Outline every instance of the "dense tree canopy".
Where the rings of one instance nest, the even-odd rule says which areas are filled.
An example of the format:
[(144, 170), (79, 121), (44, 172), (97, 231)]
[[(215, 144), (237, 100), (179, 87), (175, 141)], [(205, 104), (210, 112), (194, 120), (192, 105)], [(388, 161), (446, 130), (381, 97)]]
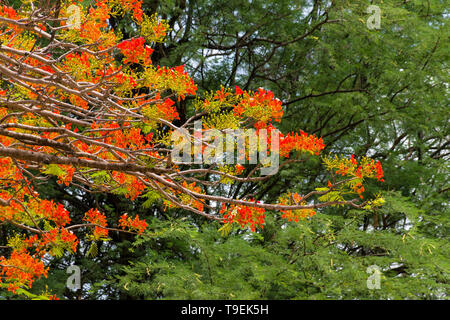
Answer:
[[(333, 1), (135, 1), (79, 1), (81, 26), (67, 24), (72, 2), (9, 1), (0, 12), (1, 33), (0, 152), (1, 162), (0, 257), (1, 296), (14, 297), (19, 294), (31, 297), (104, 298), (336, 299), (351, 298), (447, 298), (448, 285), (448, 169), (449, 147), (448, 116), (448, 14), (443, 1), (373, 2), (381, 8), (381, 27), (377, 29), (367, 27), (369, 2)], [(223, 130), (242, 128), (280, 130), (280, 170), (271, 176), (256, 176), (259, 165), (176, 165), (170, 157), (168, 133), (180, 128), (191, 128), (199, 118), (206, 128)], [(81, 266), (83, 287), (74, 293), (66, 287), (66, 267), (73, 264)], [(378, 265), (382, 273), (380, 290), (367, 288), (368, 266)]]

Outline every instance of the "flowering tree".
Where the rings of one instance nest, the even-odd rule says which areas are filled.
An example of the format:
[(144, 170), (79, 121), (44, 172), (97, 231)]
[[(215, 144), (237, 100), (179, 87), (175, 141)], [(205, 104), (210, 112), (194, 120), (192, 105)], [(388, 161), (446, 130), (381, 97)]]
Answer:
[[(76, 230), (88, 228), (88, 240), (107, 240), (109, 230), (139, 234), (145, 231), (147, 224), (141, 217), (123, 214), (115, 227), (107, 225), (105, 214), (94, 208), (85, 213), (84, 224), (71, 224), (71, 215), (62, 204), (40, 198), (34, 187), (55, 175), (61, 185), (72, 185), (88, 192), (97, 191), (115, 193), (133, 200), (140, 196), (151, 194), (161, 198), (166, 207), (178, 207), (223, 223), (222, 232), (229, 232), (234, 224), (255, 230), (264, 226), (265, 210), (281, 212), (283, 218), (296, 221), (312, 217), (319, 207), (346, 205), (361, 209), (370, 209), (381, 205), (384, 201), (379, 195), (371, 200), (364, 200), (364, 181), (371, 178), (382, 181), (383, 173), (380, 163), (368, 158), (361, 159), (324, 156), (322, 160), (329, 175), (328, 184), (303, 195), (292, 193), (280, 195), (278, 203), (267, 203), (207, 193), (207, 188), (212, 185), (264, 180), (271, 176), (257, 174), (267, 163), (256, 164), (241, 162), (237, 164), (178, 162), (173, 160), (174, 132), (187, 134), (189, 156), (197, 157), (210, 151), (210, 141), (200, 140), (200, 150), (194, 146), (207, 130), (222, 132), (252, 128), (258, 140), (271, 145), (267, 133), (274, 132), (283, 115), (282, 103), (269, 91), (262, 88), (252, 91), (224, 87), (194, 99), (192, 105), (192, 116), (180, 124), (176, 102), (196, 95), (197, 87), (182, 65), (171, 68), (151, 64), (152, 46), (163, 41), (168, 31), (168, 22), (143, 13), (140, 0), (97, 0), (90, 8), (68, 1), (58, 1), (52, 6), (35, 6), (32, 1), (25, 1), (20, 9), (4, 6), (0, 10), (0, 223), (12, 225), (21, 231), (1, 246), (10, 250), (9, 256), (0, 256), (0, 286), (14, 292), (25, 293), (35, 280), (48, 272), (41, 258), (48, 254), (56, 256), (77, 251), (78, 241)], [(321, 138), (301, 131), (276, 135), (278, 149), (266, 151), (282, 158), (279, 169), (289, 163), (304, 160), (306, 155), (318, 156), (325, 147)], [(108, 18), (124, 13), (131, 16), (141, 37), (124, 40), (108, 23)], [(240, 159), (248, 160), (252, 151), (250, 142), (244, 139), (245, 149)], [(186, 133), (201, 119), (203, 126), (192, 134)]]

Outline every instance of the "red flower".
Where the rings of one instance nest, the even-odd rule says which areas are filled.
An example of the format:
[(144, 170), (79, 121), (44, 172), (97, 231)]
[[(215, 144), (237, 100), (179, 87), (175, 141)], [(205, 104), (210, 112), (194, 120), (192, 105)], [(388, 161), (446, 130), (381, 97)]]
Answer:
[[(250, 225), (250, 229), (255, 232), (257, 224), (262, 229), (265, 222), (265, 209), (261, 208), (246, 206), (238, 206), (232, 205), (227, 209), (226, 205), (222, 204), (221, 214), (224, 214), (224, 223), (230, 224), (235, 222), (239, 224), (241, 227), (245, 227), (246, 225)], [(249, 202), (254, 202), (254, 199), (250, 199)]]
[(128, 218), (127, 212), (120, 217), (119, 223), (119, 227), (120, 225), (122, 229), (124, 229), (128, 228), (135, 231), (139, 234), (143, 233), (147, 227), (148, 225), (145, 220), (140, 220), (138, 215), (133, 219), (129, 217)]
[(245, 168), (245, 167), (240, 164), (236, 164), (238, 165), (235, 165), (237, 175), (240, 175), (243, 171)]
[(4, 277), (9, 282), (8, 286), (8, 290), (14, 292), (22, 286), (30, 287), (36, 278), (40, 278), (43, 274), (46, 278), (47, 274), (47, 268), (45, 268), (43, 262), (39, 260), (22, 250), (14, 250), (9, 259), (2, 257), (0, 257), (0, 274), (0, 282)]
[(121, 50), (122, 54), (125, 56), (124, 63), (142, 63), (146, 65), (151, 64), (151, 60), (150, 57), (154, 50), (144, 44), (145, 40), (142, 36), (136, 39), (126, 40), (117, 45), (117, 48)]
[(383, 172), (382, 167), (380, 162), (379, 160), (376, 164), (375, 169), (376, 167), (377, 180), (383, 182), (385, 181), (381, 178), (383, 177)]
[(106, 216), (100, 212), (96, 209), (90, 209), (89, 211), (85, 213), (85, 217), (82, 219), (92, 224), (95, 224), (93, 236), (97, 239), (108, 236), (108, 230), (104, 228), (102, 228), (107, 226)]

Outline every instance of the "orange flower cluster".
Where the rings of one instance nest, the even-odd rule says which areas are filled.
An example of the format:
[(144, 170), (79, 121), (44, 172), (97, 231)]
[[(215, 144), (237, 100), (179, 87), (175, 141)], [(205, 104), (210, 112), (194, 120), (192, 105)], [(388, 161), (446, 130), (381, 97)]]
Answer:
[(141, 129), (137, 128), (132, 128), (124, 130), (120, 130), (120, 125), (114, 122), (103, 126), (106, 128), (116, 129), (118, 130), (113, 131), (107, 135), (106, 134), (104, 139), (105, 143), (114, 145), (121, 148), (128, 148), (132, 150), (138, 150), (144, 147), (146, 147), (145, 143), (145, 139), (141, 133)]
[[(301, 209), (297, 210), (281, 210), (282, 214), (282, 218), (286, 219), (289, 221), (293, 221), (297, 222), (301, 219), (305, 219), (312, 216), (316, 214), (315, 210), (311, 209)], [(284, 205), (306, 205), (306, 201), (302, 201), (302, 197), (297, 193), (288, 193), (279, 198), (279, 204)]]
[(0, 16), (2, 16), (6, 18), (15, 20), (19, 18), (18, 14), (17, 13), (15, 9), (14, 11), (14, 8), (3, 5), (4, 6), (0, 6)]
[[(80, 33), (80, 38), (87, 42), (92, 43), (102, 43), (98, 41), (103, 35), (103, 30), (107, 28), (107, 21), (110, 17), (110, 8), (107, 0), (97, 0), (95, 7), (91, 7), (89, 10), (89, 13), (86, 20), (81, 24)], [(102, 44), (99, 44), (100, 47), (104, 48)]]
[(135, 200), (146, 188), (145, 184), (140, 180), (136, 177), (132, 175), (126, 174), (122, 172), (113, 171), (112, 174), (113, 178), (119, 185), (121, 189), (125, 190), (124, 194), (126, 198), (130, 198), (131, 200)]
[[(194, 200), (187, 195), (182, 193), (178, 191), (173, 192), (179, 195), (180, 199), (183, 204), (190, 205), (196, 209), (203, 212), (204, 206), (203, 200)], [(182, 186), (187, 189), (193, 191), (197, 193), (202, 193), (201, 187), (196, 185), (196, 181), (189, 184), (185, 181), (182, 181)]]
[(108, 235), (108, 230), (106, 229), (107, 225), (106, 216), (102, 213), (96, 209), (90, 209), (89, 211), (85, 213), (83, 220), (95, 225), (94, 227), (93, 238), (97, 240), (102, 238), (106, 238)]
[(279, 147), (280, 151), (280, 156), (288, 158), (290, 151), (295, 150), (302, 152), (307, 152), (318, 155), (325, 147), (322, 138), (318, 138), (313, 135), (309, 135), (300, 129), (300, 134), (296, 133), (290, 133), (286, 135), (280, 135), (280, 143)]
[(42, 256), (48, 253), (52, 254), (52, 250), (56, 247), (65, 249), (72, 252), (76, 252), (77, 248), (79, 242), (76, 236), (70, 231), (62, 227), (58, 227), (39, 235), (33, 235), (22, 241), (26, 248), (34, 249), (37, 255)]
[(2, 283), (2, 276), (8, 284), (8, 290), (15, 293), (19, 287), (24, 286), (30, 288), (35, 279), (43, 276), (47, 276), (48, 269), (44, 266), (43, 262), (27, 253), (25, 250), (14, 250), (8, 260), (4, 257), (0, 256), (0, 288)]
[(65, 56), (64, 63), (62, 69), (66, 72), (70, 72), (78, 80), (92, 80), (91, 71), (91, 63), (90, 59), (92, 58), (89, 54), (85, 53), (71, 53)]
[[(247, 206), (231, 205), (228, 208), (227, 205), (223, 203), (220, 213), (224, 216), (224, 223), (228, 224), (237, 223), (243, 228), (248, 224), (252, 232), (255, 232), (257, 225), (262, 229), (265, 222), (265, 209), (261, 208)], [(248, 201), (250, 202), (254, 202), (254, 198)]]
[(148, 225), (145, 220), (140, 220), (138, 215), (133, 219), (130, 217), (128, 217), (127, 212), (120, 217), (119, 224), (119, 226), (123, 229), (129, 229), (133, 231), (135, 231), (139, 234), (141, 234), (144, 232)]
[(237, 176), (238, 175), (242, 174), (243, 170), (244, 172), (245, 167), (240, 164), (236, 164), (235, 166)]
[[(55, 73), (55, 70), (49, 66), (40, 61), (36, 59), (31, 57), (27, 57), (24, 61), (24, 63), (25, 63), (36, 68), (47, 72), (52, 74)], [(49, 58), (48, 54), (47, 57), (48, 58)]]
[(171, 91), (177, 95), (179, 100), (185, 99), (186, 95), (196, 95), (197, 87), (192, 79), (185, 70), (184, 65), (173, 68), (165, 67), (157, 67), (149, 66), (144, 73), (144, 80), (142, 84), (151, 89), (161, 93), (167, 90)]
[[(244, 91), (237, 86), (236, 87), (236, 93), (240, 100), (238, 104), (234, 106), (234, 114), (239, 117), (248, 117), (257, 120), (256, 128), (261, 128), (268, 122), (272, 121), (280, 122), (283, 115), (282, 102), (278, 99), (274, 98), (274, 95), (271, 91), (260, 88), (255, 92), (250, 92)], [(221, 101), (224, 96), (223, 87), (222, 90), (217, 92), (217, 96)]]
[(175, 102), (169, 98), (166, 98), (163, 103), (157, 103), (154, 107), (156, 110), (155, 116), (158, 118), (161, 118), (171, 122), (176, 119), (179, 119), (179, 115), (177, 111), (175, 106)]
[(368, 177), (370, 178), (374, 178), (376, 177), (378, 181), (384, 182), (383, 177), (383, 172), (382, 167), (380, 161), (376, 162), (372, 159), (365, 157), (362, 158), (359, 164), (354, 155), (351, 155), (350, 160), (344, 159), (337, 162), (334, 167), (337, 169), (336, 174), (354, 176), (360, 178)]
[(58, 183), (63, 184), (66, 186), (70, 186), (69, 185), (72, 180), (75, 170), (75, 168), (69, 165), (59, 165), (59, 167), (63, 169), (65, 172), (65, 173), (64, 177), (60, 177), (60, 178), (58, 181)]
[(363, 199), (363, 195), (362, 194), (364, 193), (365, 189), (362, 183), (358, 182), (360, 183), (355, 184), (353, 188), (354, 191), (358, 194), (361, 199)]
[(38, 204), (37, 202), (38, 209), (41, 215), (50, 220), (55, 222), (57, 226), (61, 227), (65, 225), (70, 223), (71, 219), (70, 218), (69, 213), (62, 204), (56, 204), (52, 201), (45, 200), (41, 200)]
[(143, 17), (142, 5), (142, 1), (138, 0), (120, 0), (120, 4), (124, 11), (132, 12), (133, 14), (134, 19), (139, 22), (142, 21)]
[[(188, 195), (177, 190), (175, 190), (171, 188), (169, 188), (171, 193), (178, 196), (180, 201), (182, 204), (190, 206), (202, 212), (204, 208), (204, 204), (203, 200), (197, 200), (193, 199)], [(196, 193), (202, 193), (201, 187), (196, 185), (196, 181), (189, 184), (185, 181), (181, 182), (182, 187), (183, 187)], [(165, 199), (164, 203), (167, 208), (172, 208), (177, 206), (170, 201), (166, 200)], [(169, 178), (167, 181), (172, 182)]]
[(380, 161), (377, 161), (376, 165), (375, 166), (376, 174), (378, 182), (379, 181), (384, 182), (383, 178), (382, 180), (384, 174), (383, 173), (382, 167)]
[(122, 63), (141, 63), (145, 65), (151, 64), (151, 54), (153, 53), (153, 49), (145, 45), (145, 40), (142, 36), (136, 39), (126, 40), (117, 45), (117, 48), (120, 49), (125, 58)]
[(125, 195), (125, 197), (130, 199), (131, 200), (135, 200), (138, 196), (142, 194), (142, 192), (146, 189), (146, 185), (140, 180), (137, 177), (133, 176), (129, 176), (130, 179), (128, 183), (128, 191)]
[(158, 22), (153, 28), (154, 37), (157, 39), (161, 39), (165, 37), (167, 32), (167, 28), (166, 27), (162, 22)]
[(157, 72), (159, 76), (163, 78), (165, 82), (167, 82), (170, 89), (174, 91), (179, 95), (179, 99), (184, 99), (186, 95), (195, 95), (197, 90), (197, 86), (195, 84), (193, 80), (185, 70), (185, 66), (183, 65), (173, 68), (159, 67)]

